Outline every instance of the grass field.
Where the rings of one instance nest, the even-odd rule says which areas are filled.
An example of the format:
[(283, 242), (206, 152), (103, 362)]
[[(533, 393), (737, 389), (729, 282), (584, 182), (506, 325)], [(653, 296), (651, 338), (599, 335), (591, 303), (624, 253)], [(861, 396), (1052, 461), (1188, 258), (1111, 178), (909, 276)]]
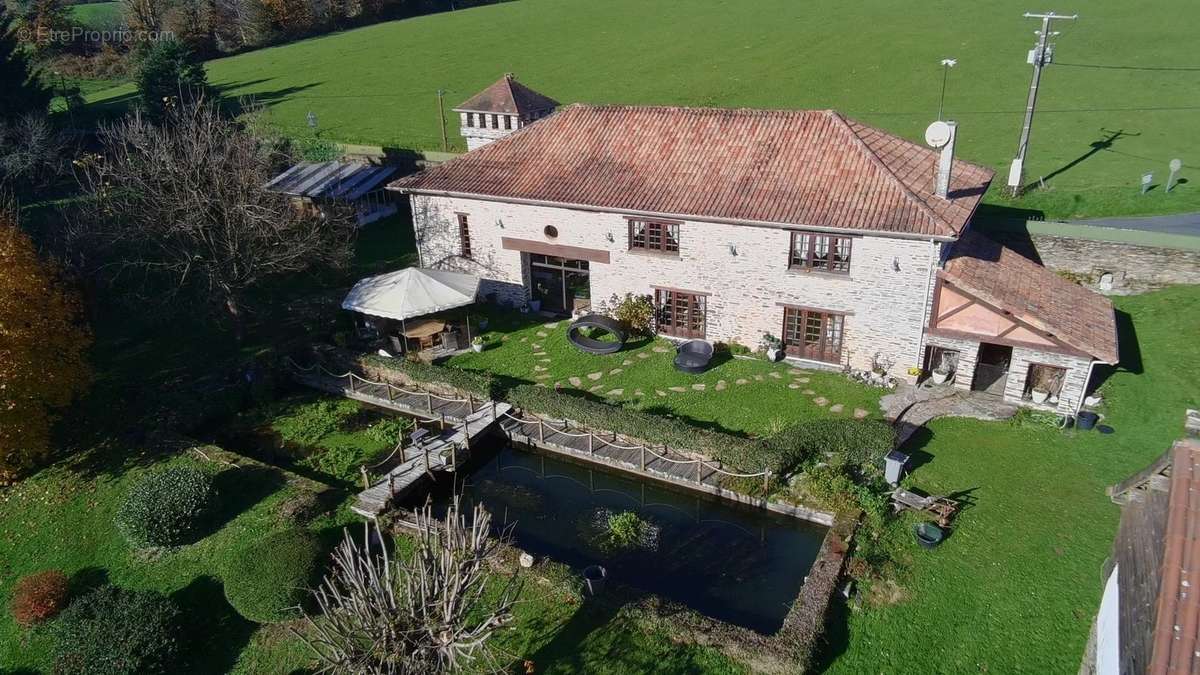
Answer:
[[(272, 123), (297, 134), (306, 132), (306, 112), (317, 113), (322, 134), (335, 140), (420, 149), (441, 148), (435, 90), (446, 88), (448, 109), (509, 71), (560, 102), (626, 103), (769, 108), (831, 108), (918, 141), (937, 113), (942, 57), (957, 57), (946, 95), (946, 114), (960, 123), (960, 156), (996, 168), (1002, 184), (1017, 143), (1031, 71), (1024, 61), (1038, 23), (1020, 16), (1031, 7), (1016, 0), (977, 3), (864, 1), (859, 3), (701, 0), (646, 3), (633, 0), (523, 0), (387, 23), (213, 61), (209, 65), (210, 80), (230, 96), (252, 96), (269, 105)], [(1082, 12), (1079, 22), (1061, 22), (1055, 64), (1046, 71), (1027, 167), (1030, 181), (1044, 175), (1048, 189), (1012, 204), (995, 196), (992, 201), (1046, 212), (1051, 217), (1186, 211), (1200, 208), (1200, 62), (1189, 48), (1192, 27), (1200, 22), (1200, 4), (1186, 0), (1164, 0), (1149, 8), (1117, 0), (1095, 0), (1065, 9)], [(1167, 196), (1161, 188), (1172, 157), (1185, 161), (1184, 177), (1193, 179)], [(128, 86), (93, 95), (93, 101), (109, 106), (129, 96)], [(1139, 176), (1152, 169), (1158, 188), (1138, 197)], [(449, 115), (450, 138), (461, 147), (456, 116)]]
[(894, 521), (887, 533), (887, 546), (901, 565), (892, 603), (851, 613), (835, 637), (830, 672), (1013, 673), (1076, 673), (1101, 590), (1101, 567), (1110, 550), (1120, 512), (1103, 490), (1148, 464), (1182, 434), (1184, 410), (1200, 404), (1195, 385), (1200, 369), (1192, 355), (1195, 334), (1200, 334), (1200, 288), (1193, 285), (1115, 300), (1119, 311), (1129, 317), (1122, 331), (1122, 367), (1104, 383), (1106, 423), (1116, 430), (1112, 435), (1059, 431), (1041, 426), (956, 419), (935, 420), (916, 447), (916, 469), (905, 482), (933, 493), (960, 493), (968, 505), (955, 522), (954, 532), (940, 548), (927, 552), (916, 547), (911, 531), (912, 521)]
[(79, 22), (85, 27), (97, 29), (110, 28), (120, 24), (122, 17), (122, 2), (101, 2), (85, 4), (78, 4), (70, 6), (70, 17), (74, 20)]

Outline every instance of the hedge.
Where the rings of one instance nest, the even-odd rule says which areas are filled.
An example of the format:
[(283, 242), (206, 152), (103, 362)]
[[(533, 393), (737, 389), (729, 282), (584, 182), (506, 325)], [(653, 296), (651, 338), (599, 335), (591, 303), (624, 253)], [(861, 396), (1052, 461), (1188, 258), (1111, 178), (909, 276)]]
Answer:
[(185, 466), (174, 466), (149, 474), (138, 481), (132, 488), (119, 509), (115, 521), (118, 529), (133, 547), (172, 546), (191, 542), (207, 526), (217, 509), (217, 497), (211, 476), (196, 468)]
[(486, 399), (497, 398), (500, 389), (496, 378), (489, 374), (469, 371), (457, 368), (431, 364), (418, 361), (399, 358), (387, 358), (373, 355), (361, 358), (363, 365), (399, 373), (415, 382), (428, 385), (442, 385), (459, 391), (464, 395), (468, 394)]
[(180, 611), (168, 598), (155, 592), (126, 590), (107, 584), (72, 602), (54, 624), (55, 636), (54, 673), (60, 675), (75, 674), (86, 675), (149, 674), (174, 672), (175, 661), (179, 653)]
[(682, 420), (591, 400), (579, 395), (531, 385), (520, 385), (509, 390), (507, 400), (519, 409), (552, 419), (567, 419), (596, 431), (613, 432), (654, 445), (664, 444), (670, 447), (694, 451), (726, 463), (733, 469), (748, 473), (757, 472), (768, 466), (775, 472), (780, 468), (766, 444), (761, 441), (701, 429)]
[(225, 595), (230, 604), (245, 618), (258, 623), (275, 623), (300, 618), (297, 610), (310, 596), (309, 589), (319, 582), (323, 550), (317, 536), (299, 528), (278, 531), (255, 541), (244, 548), (229, 564), (224, 577)]
[(876, 465), (883, 456), (894, 447), (895, 433), (891, 425), (881, 420), (835, 419), (820, 419), (789, 426), (767, 439), (767, 445), (781, 468), (791, 470), (819, 453), (833, 453), (852, 465), (861, 469)]

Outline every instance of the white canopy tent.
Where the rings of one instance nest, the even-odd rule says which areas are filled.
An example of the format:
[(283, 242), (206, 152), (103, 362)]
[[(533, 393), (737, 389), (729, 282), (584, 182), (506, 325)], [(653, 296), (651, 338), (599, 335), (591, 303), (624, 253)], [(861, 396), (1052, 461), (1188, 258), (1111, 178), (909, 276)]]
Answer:
[[(472, 275), (463, 273), (414, 267), (363, 279), (357, 282), (342, 302), (342, 309), (387, 319), (400, 320), (403, 326), (405, 320), (472, 304), (476, 301), (480, 278)], [(471, 339), (469, 317), (467, 323), (467, 339)]]

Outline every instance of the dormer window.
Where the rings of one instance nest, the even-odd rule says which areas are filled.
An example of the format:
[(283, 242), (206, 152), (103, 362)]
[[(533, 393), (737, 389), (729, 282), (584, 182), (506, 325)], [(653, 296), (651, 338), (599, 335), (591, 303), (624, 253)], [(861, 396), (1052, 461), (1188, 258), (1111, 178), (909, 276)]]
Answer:
[(818, 271), (842, 274), (849, 274), (852, 238), (798, 231), (791, 233), (791, 244), (789, 258), (789, 269)]

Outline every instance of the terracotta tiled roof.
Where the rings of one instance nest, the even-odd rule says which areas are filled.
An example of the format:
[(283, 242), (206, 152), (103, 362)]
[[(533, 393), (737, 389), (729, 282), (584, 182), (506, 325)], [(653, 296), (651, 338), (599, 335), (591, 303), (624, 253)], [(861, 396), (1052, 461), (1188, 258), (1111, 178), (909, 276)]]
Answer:
[(1062, 278), (1053, 272), (979, 233), (968, 232), (954, 244), (942, 275), (953, 283), (960, 285), (983, 300), (1011, 313), (1015, 317), (1048, 333), (1065, 343), (1106, 363), (1115, 364), (1118, 360), (1117, 332), (1113, 305), (1108, 298)]
[(1147, 673), (1151, 675), (1176, 675), (1200, 673), (1200, 440), (1186, 439), (1174, 443), (1170, 485), (1169, 502), (1161, 576), (1154, 627), (1152, 657)]
[(549, 117), (479, 149), (391, 184), (394, 189), (557, 203), (632, 212), (797, 226), (817, 226), (953, 238), (962, 231), (992, 178), (993, 171), (965, 162), (955, 161), (949, 200), (934, 195), (937, 152), (846, 118), (833, 111), (699, 109), (668, 107), (570, 105)]
[(518, 114), (544, 111), (558, 107), (558, 102), (533, 90), (517, 81), (512, 74), (505, 74), (502, 78), (455, 108), (454, 111), (467, 111)]

